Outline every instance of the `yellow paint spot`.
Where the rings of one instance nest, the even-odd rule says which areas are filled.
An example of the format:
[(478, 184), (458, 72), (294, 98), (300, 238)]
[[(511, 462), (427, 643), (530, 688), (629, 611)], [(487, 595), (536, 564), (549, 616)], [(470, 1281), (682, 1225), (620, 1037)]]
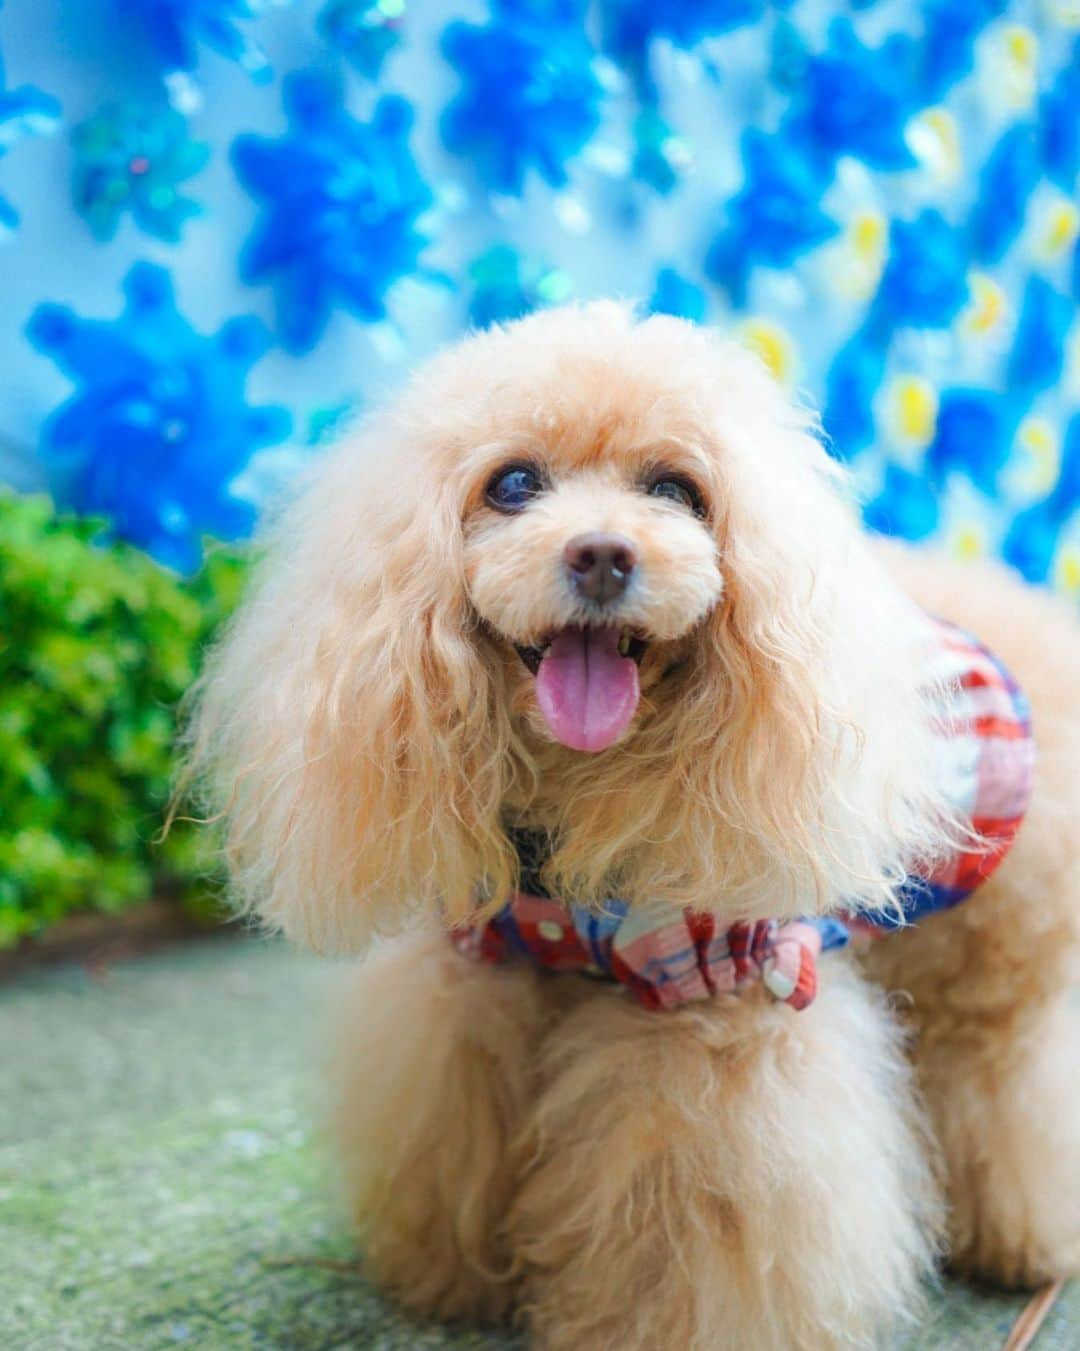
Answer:
[(789, 334), (779, 325), (769, 319), (750, 317), (742, 325), (740, 331), (743, 341), (760, 356), (775, 378), (785, 383), (790, 381), (794, 366), (794, 346)]
[(1037, 248), (1041, 257), (1047, 260), (1052, 260), (1059, 257), (1070, 249), (1080, 232), (1080, 208), (1073, 202), (1063, 198), (1057, 201), (1046, 211), (1044, 219), (1040, 221)]
[(872, 212), (860, 212), (853, 218), (850, 228), (850, 236), (856, 256), (868, 261), (878, 258), (883, 250), (886, 230), (884, 220), (880, 213)]
[(1060, 468), (1060, 440), (1057, 429), (1045, 418), (1029, 416), (1021, 423), (1017, 433), (1017, 443), (1026, 456), (1024, 484), (1031, 492), (1046, 493), (1052, 489), (1057, 480)]
[(864, 299), (873, 295), (878, 286), (885, 261), (888, 232), (887, 220), (880, 212), (862, 211), (852, 215), (842, 240), (836, 245), (831, 264), (830, 280), (834, 277), (837, 291), (856, 299)]
[(1054, 569), (1054, 581), (1056, 589), (1070, 596), (1080, 596), (1080, 545), (1067, 544), (1059, 552)]
[(1032, 30), (1022, 25), (1007, 25), (1002, 33), (1003, 80), (1002, 93), (1007, 103), (1016, 108), (1028, 107), (1033, 101), (1036, 93), (1036, 69), (1038, 57), (1038, 39)]
[(986, 550), (986, 541), (983, 532), (973, 525), (966, 525), (958, 528), (953, 537), (952, 548), (955, 557), (964, 561), (975, 559), (985, 554)]
[(974, 270), (969, 273), (968, 281), (970, 297), (969, 302), (961, 316), (961, 328), (971, 334), (984, 335), (996, 329), (1006, 318), (1008, 311), (1008, 302), (1003, 288), (987, 274)]
[(1006, 29), (1005, 34), (1006, 47), (1012, 60), (1018, 64), (1029, 68), (1033, 67), (1037, 57), (1038, 47), (1037, 38), (1031, 30), (1021, 25), (1013, 25)]
[(889, 392), (889, 403), (894, 427), (899, 437), (916, 446), (925, 446), (932, 440), (936, 427), (938, 400), (936, 390), (927, 380), (913, 375), (896, 378)]

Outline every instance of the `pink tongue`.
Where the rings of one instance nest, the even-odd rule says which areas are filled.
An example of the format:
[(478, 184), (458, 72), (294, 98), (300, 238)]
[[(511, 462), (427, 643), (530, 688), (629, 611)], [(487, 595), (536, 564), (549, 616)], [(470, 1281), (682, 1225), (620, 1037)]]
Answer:
[(552, 735), (568, 748), (592, 752), (604, 750), (618, 739), (633, 718), (640, 697), (636, 662), (618, 653), (619, 630), (613, 628), (593, 629), (568, 628), (558, 634), (545, 653), (535, 681), (539, 705)]

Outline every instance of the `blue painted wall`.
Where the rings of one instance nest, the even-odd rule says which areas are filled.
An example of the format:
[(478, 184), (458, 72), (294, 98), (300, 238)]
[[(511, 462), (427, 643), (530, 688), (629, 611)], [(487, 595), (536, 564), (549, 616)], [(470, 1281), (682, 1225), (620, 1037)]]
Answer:
[(742, 332), (791, 386), (822, 406), (834, 451), (854, 466), (873, 526), (915, 538), (940, 537), (957, 553), (1002, 553), (1030, 576), (1080, 595), (1080, 206), (1080, 7), (1075, 0), (926, 0), (922, 3), (730, 0), (643, 4), (636, 0), (428, 0), (0, 0), (0, 476), (23, 488), (48, 483), (66, 504), (112, 517), (117, 529), (178, 568), (194, 566), (202, 533), (244, 534), (282, 480), (424, 355), (462, 330), (573, 296), (616, 294)]

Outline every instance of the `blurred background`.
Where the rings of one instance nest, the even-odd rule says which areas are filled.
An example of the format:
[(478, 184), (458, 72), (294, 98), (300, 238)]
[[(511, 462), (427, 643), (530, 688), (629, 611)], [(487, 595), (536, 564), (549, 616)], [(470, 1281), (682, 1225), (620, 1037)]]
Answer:
[(120, 912), (153, 896), (201, 897), (213, 856), (205, 833), (177, 831), (155, 844), (173, 765), (175, 707), (244, 581), (246, 541), (270, 501), (419, 359), (463, 331), (571, 299), (611, 294), (739, 333), (792, 389), (821, 407), (831, 450), (854, 469), (871, 528), (1007, 560), (1032, 580), (1080, 598), (1080, 203), (1080, 3), (1076, 0), (671, 0), (0, 0), (0, 483), (0, 829), (0, 947), (61, 927), (73, 912)]

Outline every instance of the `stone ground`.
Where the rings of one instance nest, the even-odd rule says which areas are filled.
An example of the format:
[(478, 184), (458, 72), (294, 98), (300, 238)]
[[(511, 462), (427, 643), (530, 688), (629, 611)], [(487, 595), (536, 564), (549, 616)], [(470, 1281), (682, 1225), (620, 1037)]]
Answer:
[[(0, 1031), (5, 1083), (0, 1105), (0, 1346), (11, 1351), (140, 1351), (158, 1348), (281, 1348), (290, 1351), (498, 1351), (524, 1346), (506, 1334), (449, 1331), (415, 1324), (380, 1299), (356, 1272), (336, 1267), (354, 1256), (318, 1141), (317, 1011), (334, 975), (331, 968), (272, 944), (215, 938), (93, 973), (73, 966), (25, 973), (0, 986)], [(988, 1351), (1001, 1346), (1024, 1300), (949, 1286), (935, 1298), (928, 1325), (903, 1337), (890, 1351)], [(1074, 1286), (1055, 1307), (1033, 1345), (1039, 1351), (1080, 1348), (1080, 1293)]]

